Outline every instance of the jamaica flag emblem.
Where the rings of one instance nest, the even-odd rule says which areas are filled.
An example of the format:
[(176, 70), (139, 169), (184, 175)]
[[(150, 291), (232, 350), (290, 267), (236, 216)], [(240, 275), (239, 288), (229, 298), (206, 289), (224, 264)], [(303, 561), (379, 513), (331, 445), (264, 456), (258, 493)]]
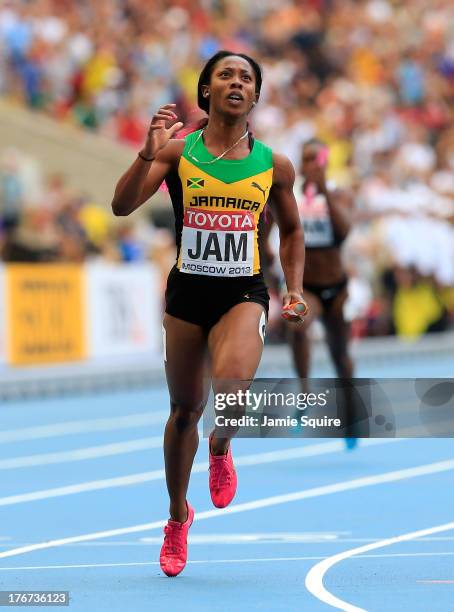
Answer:
[(196, 189), (204, 187), (204, 179), (200, 178), (188, 178), (187, 181), (187, 186), (191, 189)]

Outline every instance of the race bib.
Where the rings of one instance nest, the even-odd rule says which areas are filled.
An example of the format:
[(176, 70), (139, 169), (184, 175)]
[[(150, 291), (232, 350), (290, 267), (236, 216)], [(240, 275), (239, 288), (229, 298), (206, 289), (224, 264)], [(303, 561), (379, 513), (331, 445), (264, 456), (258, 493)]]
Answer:
[(254, 214), (247, 211), (236, 211), (218, 212), (186, 209), (184, 215), (180, 258), (180, 271), (185, 273), (224, 277), (252, 276), (254, 267), (254, 241), (256, 226)]
[(325, 196), (321, 194), (313, 194), (315, 195), (303, 196), (298, 206), (304, 230), (305, 242), (306, 246), (310, 248), (325, 247), (333, 246), (334, 242), (334, 234), (328, 206)]

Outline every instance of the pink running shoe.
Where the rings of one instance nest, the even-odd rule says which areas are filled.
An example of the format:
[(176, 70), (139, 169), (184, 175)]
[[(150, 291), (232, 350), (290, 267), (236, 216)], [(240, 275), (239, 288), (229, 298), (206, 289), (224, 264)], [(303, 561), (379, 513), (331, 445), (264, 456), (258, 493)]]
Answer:
[(229, 505), (235, 495), (237, 487), (237, 477), (233, 462), (230, 445), (227, 454), (216, 456), (211, 453), (211, 446), (212, 434), (209, 439), (209, 464), (210, 462), (209, 485), (211, 497), (214, 507), (223, 508)]
[(166, 575), (170, 577), (177, 576), (185, 567), (187, 560), (187, 535), (194, 518), (194, 511), (188, 502), (186, 502), (188, 513), (187, 520), (183, 523), (169, 519), (167, 524), (164, 529), (165, 538), (160, 554), (160, 564), (161, 568)]

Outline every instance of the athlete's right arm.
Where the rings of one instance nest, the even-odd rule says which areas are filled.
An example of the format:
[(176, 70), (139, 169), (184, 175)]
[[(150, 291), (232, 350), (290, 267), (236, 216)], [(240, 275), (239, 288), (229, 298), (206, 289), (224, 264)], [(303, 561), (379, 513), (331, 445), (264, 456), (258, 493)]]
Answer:
[(172, 136), (182, 127), (182, 123), (178, 122), (166, 129), (166, 122), (175, 120), (176, 116), (173, 110), (174, 104), (169, 104), (160, 108), (152, 119), (145, 144), (138, 157), (120, 179), (117, 184), (112, 202), (113, 213), (118, 216), (128, 215), (150, 198), (158, 189), (165, 177), (180, 157), (184, 144), (183, 140), (172, 140)]

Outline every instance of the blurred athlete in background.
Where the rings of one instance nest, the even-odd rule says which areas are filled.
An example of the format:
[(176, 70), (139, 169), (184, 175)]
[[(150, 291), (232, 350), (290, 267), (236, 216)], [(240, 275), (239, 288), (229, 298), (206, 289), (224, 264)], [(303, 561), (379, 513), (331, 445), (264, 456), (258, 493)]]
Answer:
[(353, 374), (353, 365), (348, 349), (348, 326), (343, 315), (343, 306), (347, 297), (347, 285), (348, 281), (341, 259), (341, 246), (351, 228), (350, 213), (352, 205), (351, 196), (345, 192), (329, 188), (326, 179), (326, 167), (328, 159), (328, 148), (320, 141), (313, 139), (304, 144), (300, 170), (302, 177), (295, 186), (295, 194), (302, 224), (304, 228), (306, 250), (304, 280), (305, 299), (310, 306), (310, 313), (306, 319), (306, 325), (290, 329), (291, 345), (295, 367), (301, 379), (309, 376), (310, 356), (310, 342), (308, 336), (308, 329), (314, 318), (320, 318), (325, 328), (326, 340), (337, 375), (341, 378), (351, 378)]
[[(309, 308), (304, 325), (290, 326), (288, 332), (295, 368), (300, 378), (307, 379), (309, 375), (311, 346), (309, 329), (312, 322), (319, 317), (324, 327), (325, 337), (338, 380), (335, 385), (342, 389), (338, 396), (338, 409), (345, 425), (346, 442), (348, 449), (355, 446), (355, 427), (360, 413), (351, 388), (351, 379), (353, 375), (353, 364), (349, 351), (349, 326), (344, 317), (343, 307), (346, 300), (348, 279), (341, 259), (341, 246), (348, 234), (351, 226), (352, 197), (348, 192), (336, 189), (327, 184), (326, 171), (328, 159), (328, 147), (319, 139), (312, 139), (304, 144), (301, 158), (300, 177), (296, 180), (294, 190), (301, 221), (304, 228), (305, 242), (304, 296)], [(271, 228), (267, 228), (268, 235)]]

